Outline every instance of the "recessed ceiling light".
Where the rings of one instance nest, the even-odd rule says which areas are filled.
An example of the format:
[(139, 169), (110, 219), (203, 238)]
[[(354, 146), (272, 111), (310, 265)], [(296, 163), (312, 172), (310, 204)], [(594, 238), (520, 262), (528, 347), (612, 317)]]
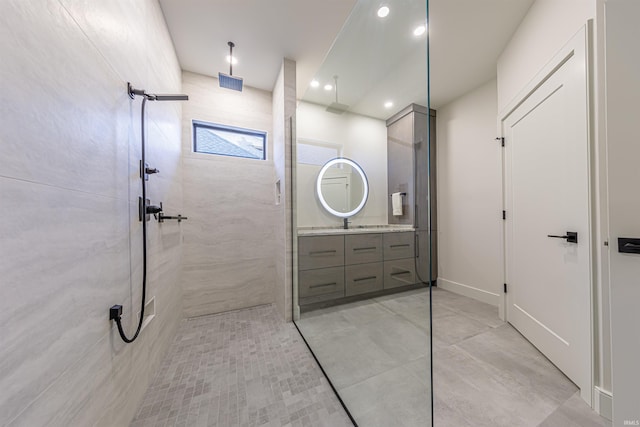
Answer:
[(425, 33), (426, 29), (427, 28), (423, 25), (418, 25), (413, 31), (414, 36), (420, 36)]
[(226, 58), (226, 60), (227, 62), (233, 64), (231, 65), (236, 65), (238, 62), (237, 58), (234, 56), (233, 58), (231, 55), (227, 55)]
[(319, 87), (319, 82), (315, 79), (311, 81), (310, 84), (311, 87), (315, 88)]
[(377, 12), (378, 17), (383, 18), (384, 18), (388, 15), (390, 11), (389, 7), (385, 6), (383, 6), (379, 8)]
[(390, 108), (394, 106), (392, 105), (394, 105), (392, 101), (387, 101), (384, 103), (384, 107), (386, 108)]
[(333, 86), (331, 84), (327, 84), (324, 86), (324, 90), (329, 91), (333, 89)]

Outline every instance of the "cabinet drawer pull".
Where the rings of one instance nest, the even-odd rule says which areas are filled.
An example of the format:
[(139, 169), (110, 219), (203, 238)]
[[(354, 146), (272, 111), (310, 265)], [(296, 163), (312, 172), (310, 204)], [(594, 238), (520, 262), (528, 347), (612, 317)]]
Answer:
[(337, 250), (325, 250), (321, 251), (313, 251), (309, 252), (310, 257), (311, 256), (316, 255), (322, 255), (333, 254), (337, 252)]
[(390, 245), (391, 248), (405, 247), (409, 247), (411, 245), (407, 243), (408, 244), (400, 244)]
[(353, 248), (354, 253), (356, 251), (357, 251), (374, 250), (378, 248), (374, 246), (372, 247), (367, 247), (357, 248)]
[(322, 284), (318, 284), (312, 285), (308, 288), (312, 289), (318, 288), (322, 287), (333, 286), (337, 285), (337, 282), (332, 282), (330, 283)]
[(368, 276), (366, 277), (365, 277), (353, 279), (353, 282), (358, 282), (362, 281), (371, 280), (377, 279), (377, 276)]
[(407, 274), (411, 274), (411, 271), (407, 270), (404, 270), (406, 271), (391, 273), (390, 276), (393, 277)]

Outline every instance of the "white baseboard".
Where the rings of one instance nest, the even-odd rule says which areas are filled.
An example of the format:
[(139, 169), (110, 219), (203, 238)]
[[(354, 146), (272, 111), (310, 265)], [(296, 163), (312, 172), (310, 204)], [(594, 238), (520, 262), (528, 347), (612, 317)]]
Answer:
[(499, 306), (501, 295), (471, 286), (438, 277), (437, 282), (437, 286), (442, 289), (458, 294), (495, 306)]
[(594, 396), (594, 410), (601, 416), (606, 419), (610, 421), (612, 420), (612, 402), (613, 398), (611, 392), (604, 390), (597, 386), (596, 385)]

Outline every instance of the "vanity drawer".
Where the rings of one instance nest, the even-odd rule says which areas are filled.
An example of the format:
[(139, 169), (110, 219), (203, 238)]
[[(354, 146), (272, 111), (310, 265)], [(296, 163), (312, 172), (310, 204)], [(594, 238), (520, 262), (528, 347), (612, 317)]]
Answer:
[(390, 260), (414, 257), (414, 245), (415, 241), (414, 232), (391, 232), (389, 233), (385, 233), (383, 237), (384, 255), (384, 261)]
[(383, 288), (383, 265), (381, 262), (353, 265), (345, 267), (345, 276), (346, 296), (350, 296), (362, 294), (384, 289)]
[(416, 283), (415, 267), (414, 258), (408, 258), (406, 259), (386, 261), (384, 263), (384, 289), (387, 289), (404, 286), (411, 285)]
[(354, 234), (345, 236), (345, 259), (347, 265), (369, 263), (382, 261), (383, 257), (382, 242), (382, 234)]
[(305, 236), (299, 237), (298, 246), (299, 259), (298, 260), (299, 270), (305, 270), (340, 266), (344, 265), (344, 235), (338, 235), (336, 236)]
[(304, 271), (299, 271), (299, 288), (300, 304), (306, 304), (345, 297), (345, 286), (344, 277), (345, 271), (344, 267), (334, 267), (332, 268), (327, 268)]

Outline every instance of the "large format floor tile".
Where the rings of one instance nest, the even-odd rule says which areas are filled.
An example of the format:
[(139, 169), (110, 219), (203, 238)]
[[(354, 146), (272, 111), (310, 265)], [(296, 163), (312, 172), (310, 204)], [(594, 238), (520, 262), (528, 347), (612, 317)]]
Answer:
[(426, 426), (430, 423), (431, 356), (429, 352), (429, 339), (433, 341), (434, 426), (548, 427), (583, 426), (605, 427), (612, 424), (595, 414), (580, 398), (577, 387), (532, 345), (512, 327), (499, 319), (496, 307), (434, 287), (431, 299), (428, 288), (375, 298), (371, 300), (304, 313), (298, 324), (321, 364), (360, 427), (385, 426)]
[(539, 427), (554, 427), (558, 426), (567, 427), (603, 427), (612, 426), (610, 422), (599, 416), (594, 411), (585, 411), (585, 404), (580, 398), (579, 393), (575, 393), (561, 406), (550, 415)]
[(400, 364), (372, 339), (368, 334), (364, 333), (357, 328), (342, 329), (333, 334), (323, 334), (320, 338), (314, 339), (311, 347), (335, 387), (339, 389), (346, 387), (396, 367)]
[(390, 370), (344, 389), (340, 390), (341, 396), (348, 402), (348, 406), (358, 425), (370, 427), (376, 426), (385, 427), (391, 426), (414, 427), (429, 426), (431, 417), (429, 401), (430, 397), (429, 386), (414, 376), (405, 368), (401, 366)]

